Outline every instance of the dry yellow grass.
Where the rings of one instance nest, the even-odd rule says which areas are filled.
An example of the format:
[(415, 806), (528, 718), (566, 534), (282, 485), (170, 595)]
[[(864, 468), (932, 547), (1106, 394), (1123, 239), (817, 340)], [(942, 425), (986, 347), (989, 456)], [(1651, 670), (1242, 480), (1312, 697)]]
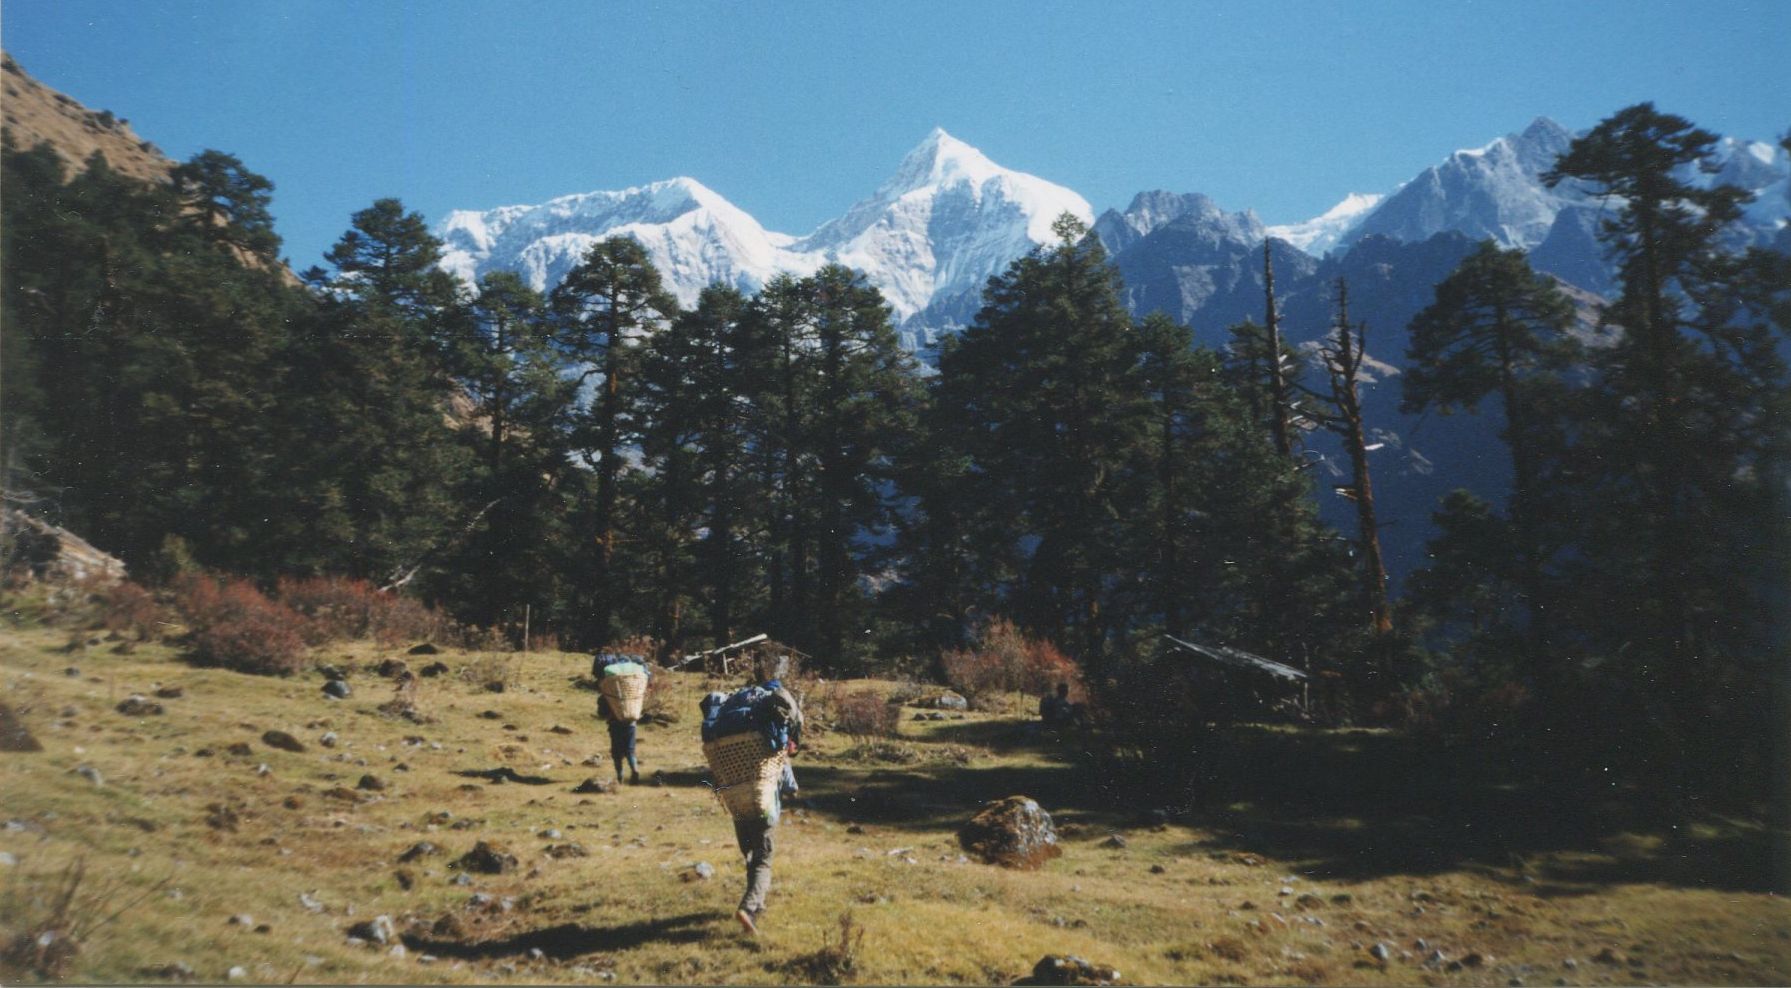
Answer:
[[(423, 725), (378, 714), (392, 687), (369, 671), (355, 673), (349, 700), (326, 700), (315, 674), (280, 680), (188, 667), (164, 644), (113, 655), (110, 643), (66, 654), (66, 633), (0, 631), (0, 695), (44, 745), (42, 753), (0, 753), (0, 848), (17, 862), (0, 868), (0, 923), (10, 935), (42, 910), (32, 902), (69, 861), (86, 860), (89, 890), (115, 881), (112, 903), (139, 889), (153, 894), (89, 937), (62, 976), (80, 982), (157, 981), (177, 961), (206, 981), (225, 981), (234, 966), (254, 983), (787, 983), (817, 976), (813, 960), (848, 910), (865, 933), (849, 979), (870, 983), (994, 983), (1022, 977), (1044, 953), (1078, 953), (1141, 983), (1328, 984), (1782, 983), (1791, 973), (1791, 908), (1773, 895), (1624, 869), (1660, 849), (1643, 836), (1601, 848), (1530, 854), (1501, 866), (1473, 863), (1345, 877), (1207, 815), (1155, 829), (1105, 801), (1062, 750), (1028, 737), (1018, 720), (974, 714), (964, 721), (902, 722), (903, 742), (921, 757), (901, 766), (848, 758), (851, 739), (821, 735), (797, 761), (805, 798), (780, 827), (774, 895), (759, 939), (744, 939), (730, 920), (742, 877), (727, 818), (702, 785), (694, 699), (711, 684), (696, 675), (674, 676), (680, 723), (641, 728), (641, 771), (665, 781), (591, 796), (571, 792), (583, 779), (612, 775), (593, 694), (573, 688), (589, 658), (560, 652), (503, 656), (512, 684), (494, 694), (454, 673), (486, 656), (452, 652), (426, 659), (365, 645), (324, 650), (319, 661), (370, 665), (384, 658), (447, 662), (451, 674), (417, 681)], [(979, 802), (1020, 791), (1036, 796), (1069, 828), (1064, 857), (1031, 874), (962, 861), (954, 833)], [(448, 862), (482, 840), (503, 844), (521, 860), (517, 872), (454, 884)], [(347, 927), (383, 914), (410, 936), (404, 956), (347, 942)], [(173, 683), (184, 691), (157, 716), (123, 716), (116, 702)], [(496, 783), (455, 773), (503, 767), (551, 784)], [(302, 754), (269, 748), (261, 736), (287, 730), (308, 747)], [(698, 860), (716, 867), (714, 880), (684, 881), (680, 875)], [(426, 839), (442, 851), (400, 865), (405, 849)], [(552, 858), (547, 846), (579, 843), (587, 856)], [(1379, 941), (1392, 950), (1384, 965), (1368, 952)], [(370, 773), (385, 789), (355, 788)], [(1117, 830), (1126, 847), (1103, 844)]]

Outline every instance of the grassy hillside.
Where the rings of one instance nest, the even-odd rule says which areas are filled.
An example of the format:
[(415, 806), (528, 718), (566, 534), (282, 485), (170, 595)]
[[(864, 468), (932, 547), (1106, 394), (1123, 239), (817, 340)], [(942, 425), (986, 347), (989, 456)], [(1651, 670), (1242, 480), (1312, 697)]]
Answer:
[[(70, 911), (95, 925), (60, 976), (77, 981), (169, 981), (182, 976), (267, 983), (722, 982), (995, 983), (1022, 977), (1044, 953), (1077, 953), (1137, 982), (1403, 984), (1782, 983), (1791, 973), (1791, 908), (1773, 894), (1764, 833), (1736, 824), (1679, 836), (1561, 827), (1545, 794), (1462, 785), (1425, 771), (1426, 752), (1393, 735), (1242, 730), (1223, 749), (1234, 763), (1201, 798), (1160, 818), (1118, 796), (1074, 758), (1074, 745), (1036, 737), (1018, 714), (902, 722), (902, 741), (867, 747), (837, 733), (819, 734), (797, 764), (804, 795), (780, 829), (772, 904), (754, 941), (730, 920), (743, 878), (727, 818), (704, 786), (694, 712), (702, 675), (672, 675), (672, 723), (641, 728), (642, 785), (604, 793), (574, 793), (584, 779), (611, 777), (593, 694), (575, 686), (589, 659), (565, 653), (409, 655), (368, 645), (324, 650), (317, 661), (353, 668), (351, 698), (328, 700), (315, 673), (281, 680), (186, 666), (169, 645), (146, 644), (120, 655), (109, 641), (68, 652), (65, 632), (0, 631), (0, 694), (45, 750), (1, 753), (1, 919), (7, 938), (44, 921), (68, 866), (85, 863)], [(953, 834), (982, 801), (1019, 792), (1038, 798), (1065, 831), (1065, 855), (1035, 873), (1005, 871), (962, 858)], [(447, 664), (448, 674), (417, 680), (417, 722), (379, 711), (394, 689), (371, 668), (387, 658)], [(450, 864), (481, 840), (502, 845), (519, 860), (510, 874), (460, 876)], [(404, 947), (350, 944), (350, 926), (389, 915)], [(140, 692), (165, 712), (127, 716), (115, 705)], [(844, 915), (863, 933), (850, 952), (837, 949)], [(276, 750), (263, 737), (289, 731), (306, 750)], [(698, 861), (714, 865), (713, 879), (688, 877)], [(506, 768), (524, 781), (466, 774)], [(440, 850), (400, 863), (423, 840)]]

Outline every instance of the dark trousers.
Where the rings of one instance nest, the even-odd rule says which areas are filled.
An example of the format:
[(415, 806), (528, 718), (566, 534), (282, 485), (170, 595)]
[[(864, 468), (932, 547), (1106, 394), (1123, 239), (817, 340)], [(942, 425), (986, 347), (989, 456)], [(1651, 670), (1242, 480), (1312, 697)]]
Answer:
[(774, 825), (764, 817), (754, 816), (734, 819), (737, 843), (746, 860), (746, 889), (738, 908), (755, 916), (764, 910), (771, 885), (771, 862), (774, 852)]
[(607, 723), (610, 741), (610, 749), (618, 781), (622, 776), (622, 767), (625, 759), (631, 771), (636, 772), (635, 760), (636, 724), (632, 722), (623, 722), (611, 719)]

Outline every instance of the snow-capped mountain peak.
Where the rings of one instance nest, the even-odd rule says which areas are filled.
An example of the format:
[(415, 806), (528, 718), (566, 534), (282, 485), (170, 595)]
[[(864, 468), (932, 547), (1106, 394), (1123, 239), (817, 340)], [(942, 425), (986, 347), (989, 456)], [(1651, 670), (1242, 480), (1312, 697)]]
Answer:
[(1339, 243), (1345, 234), (1386, 197), (1380, 194), (1350, 193), (1341, 201), (1319, 216), (1299, 223), (1269, 226), (1265, 231), (1267, 236), (1283, 240), (1310, 254), (1321, 256)]

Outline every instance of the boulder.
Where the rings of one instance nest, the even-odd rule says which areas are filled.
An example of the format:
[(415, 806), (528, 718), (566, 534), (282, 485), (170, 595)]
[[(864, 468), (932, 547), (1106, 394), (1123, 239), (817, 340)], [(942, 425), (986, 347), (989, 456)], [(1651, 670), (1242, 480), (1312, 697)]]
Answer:
[(924, 701), (924, 705), (943, 710), (965, 711), (969, 706), (967, 699), (954, 691), (947, 690)]
[(149, 700), (140, 694), (132, 694), (116, 705), (117, 712), (130, 716), (142, 716), (159, 715), (165, 713), (162, 705)]
[(433, 655), (438, 654), (439, 648), (431, 643), (423, 643), (410, 648), (407, 654), (414, 655)]
[(422, 677), (431, 678), (442, 675), (450, 671), (448, 666), (444, 662), (437, 661), (424, 666), (419, 673)]
[(338, 699), (343, 699), (349, 697), (352, 691), (348, 683), (343, 679), (335, 678), (327, 681), (322, 688), (326, 696)]
[(452, 866), (464, 872), (475, 872), (487, 874), (504, 874), (515, 870), (518, 865), (518, 858), (500, 846), (479, 840), (471, 851), (454, 861)]
[(1087, 986), (1123, 984), (1120, 972), (1110, 966), (1093, 963), (1080, 957), (1060, 955), (1046, 955), (1035, 966), (1030, 977), (1015, 983), (1021, 985), (1056, 986)]
[(272, 748), (300, 754), (306, 750), (304, 744), (288, 732), (276, 730), (268, 730), (262, 736), (262, 742)]
[(370, 943), (384, 945), (397, 939), (397, 933), (392, 919), (387, 915), (379, 915), (370, 920), (357, 923), (348, 928), (345, 935)]
[(392, 678), (408, 671), (408, 664), (401, 660), (389, 658), (380, 662), (375, 670), (377, 675), (383, 678)]
[(1062, 854), (1050, 816), (1035, 800), (1021, 794), (992, 802), (960, 829), (958, 836), (961, 846), (989, 863), (1018, 869), (1037, 869), (1049, 860)]

